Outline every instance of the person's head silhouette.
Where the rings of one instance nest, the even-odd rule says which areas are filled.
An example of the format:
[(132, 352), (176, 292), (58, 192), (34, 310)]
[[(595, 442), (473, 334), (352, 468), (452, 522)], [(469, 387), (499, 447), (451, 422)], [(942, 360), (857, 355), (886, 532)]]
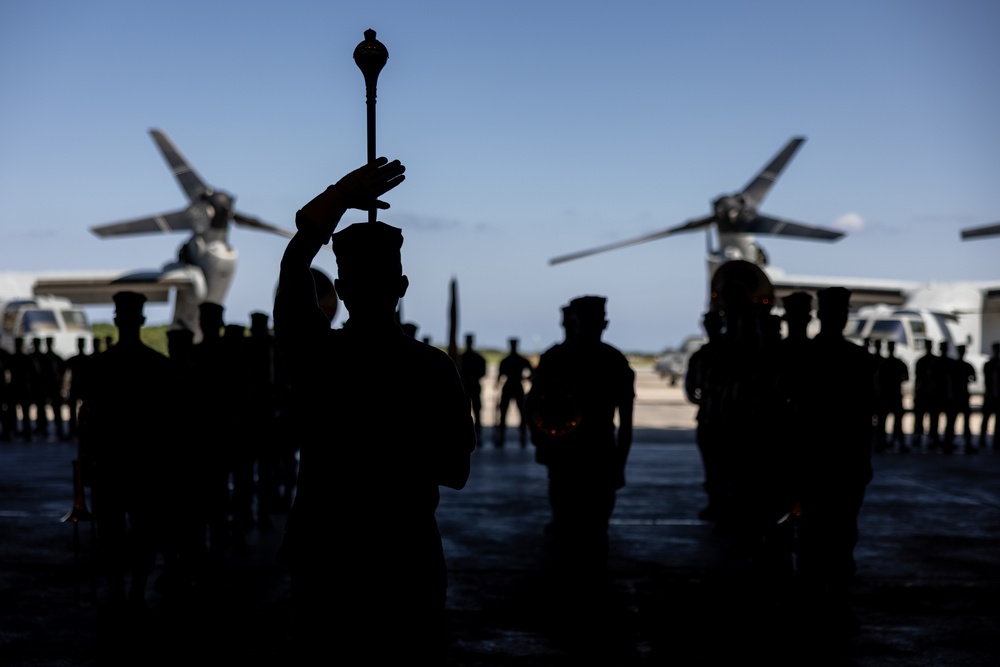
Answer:
[(224, 308), (220, 304), (206, 301), (199, 304), (199, 325), (201, 329), (203, 339), (216, 340), (221, 337), (223, 325), (223, 316)]
[(138, 340), (140, 329), (145, 323), (143, 310), (146, 299), (145, 295), (130, 291), (122, 291), (114, 294), (113, 299), (115, 306), (115, 313), (114, 322), (119, 332), (119, 340)]
[(783, 318), (787, 324), (789, 332), (799, 333), (805, 331), (812, 318), (811, 312), (812, 306), (812, 297), (808, 292), (800, 291), (785, 296), (782, 300), (784, 312)]
[(269, 317), (265, 312), (254, 312), (250, 314), (251, 320), (250, 331), (252, 336), (265, 336), (269, 334), (269, 329), (268, 325)]
[(332, 235), (331, 242), (338, 264), (338, 278), (333, 282), (337, 293), (352, 318), (367, 320), (394, 321), (398, 300), (404, 296), (408, 287), (408, 279), (402, 272), (400, 248), (403, 242), (401, 230), (381, 222), (356, 223)]
[(569, 303), (576, 323), (576, 332), (582, 342), (592, 342), (599, 341), (608, 323), (606, 316), (606, 298), (601, 296), (585, 295), (574, 299)]
[(817, 295), (817, 316), (820, 321), (823, 333), (828, 336), (842, 336), (844, 328), (848, 320), (851, 291), (843, 287), (836, 286), (818, 290)]
[(194, 333), (189, 329), (183, 327), (167, 330), (167, 346), (169, 357), (174, 358), (186, 358), (192, 348), (194, 339)]

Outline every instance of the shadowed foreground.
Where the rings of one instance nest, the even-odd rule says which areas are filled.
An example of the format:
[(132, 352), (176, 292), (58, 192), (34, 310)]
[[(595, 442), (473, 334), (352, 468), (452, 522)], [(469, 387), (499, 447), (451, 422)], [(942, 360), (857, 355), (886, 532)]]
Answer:
[[(793, 581), (786, 588), (756, 585), (739, 555), (696, 514), (703, 505), (700, 459), (689, 428), (640, 428), (628, 467), (628, 484), (620, 493), (612, 521), (609, 575), (607, 581), (561, 583), (553, 571), (543, 527), (549, 519), (544, 468), (512, 440), (502, 450), (487, 446), (474, 452), (472, 477), (463, 492), (444, 491), (438, 515), (449, 565), (450, 664), (459, 667), (504, 665), (551, 666), (582, 664), (718, 664), (718, 660), (766, 661), (770, 664), (937, 665), (995, 666), (1000, 653), (1000, 457), (993, 448), (974, 457), (933, 453), (875, 454), (875, 474), (862, 509), (857, 581), (852, 588), (852, 608), (861, 626), (858, 635), (844, 635), (822, 609), (803, 608)], [(87, 604), (86, 547), (89, 525), (82, 524), (83, 563), (74, 568), (73, 527), (60, 521), (72, 505), (72, 444), (7, 443), (0, 447), (0, 666), (107, 665), (114, 657), (138, 664), (176, 664), (181, 660), (225, 660), (247, 664), (283, 664), (290, 650), (291, 626), (287, 576), (274, 562), (283, 516), (272, 531), (255, 528), (213, 582), (182, 595), (149, 590), (149, 614), (112, 630), (101, 624), (96, 608), (77, 603), (76, 584)]]

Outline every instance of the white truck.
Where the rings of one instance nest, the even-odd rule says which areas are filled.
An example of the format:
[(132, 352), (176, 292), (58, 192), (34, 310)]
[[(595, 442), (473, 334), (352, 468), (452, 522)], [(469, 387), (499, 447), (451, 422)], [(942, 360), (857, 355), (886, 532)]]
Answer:
[(84, 339), (84, 352), (90, 355), (93, 351), (93, 333), (85, 312), (68, 299), (60, 297), (37, 295), (11, 299), (0, 302), (0, 346), (13, 353), (15, 347), (15, 338), (23, 338), (25, 351), (31, 352), (33, 339), (53, 338), (53, 350), (65, 360), (79, 353), (79, 339)]
[(982, 395), (984, 387), (982, 369), (990, 354), (992, 342), (1000, 341), (1000, 313), (992, 303), (992, 295), (983, 293), (978, 303), (965, 303), (956, 297), (949, 309), (922, 307), (919, 300), (913, 299), (904, 307), (880, 305), (863, 307), (851, 316), (844, 334), (851, 340), (860, 343), (866, 339), (883, 340), (882, 349), (885, 356), (885, 341), (894, 339), (896, 355), (906, 362), (910, 373), (910, 380), (904, 386), (904, 393), (912, 393), (915, 364), (916, 360), (925, 354), (925, 339), (932, 342), (934, 353), (938, 354), (940, 342), (947, 342), (950, 356), (955, 358), (957, 345), (966, 345), (965, 359), (977, 370), (977, 379), (970, 387), (971, 394)]

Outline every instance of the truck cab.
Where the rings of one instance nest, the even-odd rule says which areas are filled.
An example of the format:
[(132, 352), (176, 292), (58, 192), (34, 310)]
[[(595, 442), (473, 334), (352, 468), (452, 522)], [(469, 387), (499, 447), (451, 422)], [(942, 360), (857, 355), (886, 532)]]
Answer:
[(925, 353), (925, 340), (931, 340), (935, 354), (941, 341), (947, 342), (951, 355), (955, 356), (956, 345), (967, 345), (966, 358), (977, 370), (977, 381), (969, 386), (973, 394), (983, 394), (983, 380), (981, 370), (985, 359), (984, 355), (973, 348), (971, 335), (963, 332), (958, 317), (922, 308), (898, 308), (882, 305), (863, 307), (851, 315), (845, 328), (845, 338), (862, 345), (865, 340), (882, 340), (883, 356), (886, 348), (885, 341), (895, 340), (896, 355), (906, 362), (911, 377), (903, 386), (904, 393), (912, 394), (916, 360)]
[(78, 339), (83, 338), (85, 342), (84, 352), (88, 354), (93, 353), (93, 338), (92, 329), (85, 312), (68, 299), (50, 296), (36, 296), (31, 298), (17, 299), (0, 303), (0, 346), (13, 353), (15, 347), (14, 342), (18, 336), (24, 340), (27, 349), (30, 349), (32, 339), (53, 338), (53, 349), (63, 360), (78, 354)]

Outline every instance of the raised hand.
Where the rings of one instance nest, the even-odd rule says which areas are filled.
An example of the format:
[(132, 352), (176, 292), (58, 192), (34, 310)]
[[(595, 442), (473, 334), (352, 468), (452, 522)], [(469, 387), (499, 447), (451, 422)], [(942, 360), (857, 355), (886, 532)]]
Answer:
[(373, 207), (384, 210), (389, 208), (389, 204), (378, 198), (404, 181), (405, 166), (398, 160), (389, 161), (386, 157), (379, 157), (374, 161), (350, 172), (313, 199), (301, 209), (296, 217), (296, 225), (299, 230), (317, 234), (322, 237), (324, 243), (329, 239), (347, 209), (371, 210)]

